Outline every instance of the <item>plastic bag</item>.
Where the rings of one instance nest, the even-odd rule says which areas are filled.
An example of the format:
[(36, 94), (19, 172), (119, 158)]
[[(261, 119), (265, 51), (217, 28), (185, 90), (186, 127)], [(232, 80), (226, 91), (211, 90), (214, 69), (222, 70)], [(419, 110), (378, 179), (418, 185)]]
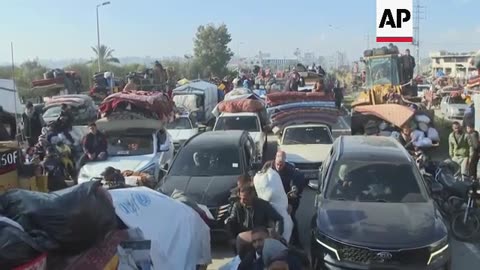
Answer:
[(45, 193), (22, 190), (12, 190), (0, 196), (0, 214), (10, 218), (19, 223), (28, 234), (34, 231), (43, 231), (53, 240), (59, 243), (59, 253), (75, 254), (84, 251), (103, 239), (107, 233), (116, 227), (116, 215), (110, 198), (108, 194), (101, 186), (100, 181), (91, 181), (59, 191), (50, 193)]
[(42, 253), (43, 249), (36, 244), (34, 239), (33, 239), (25, 232), (21, 230), (17, 227), (5, 222), (0, 222), (0, 269), (10, 269), (17, 266), (27, 263)]

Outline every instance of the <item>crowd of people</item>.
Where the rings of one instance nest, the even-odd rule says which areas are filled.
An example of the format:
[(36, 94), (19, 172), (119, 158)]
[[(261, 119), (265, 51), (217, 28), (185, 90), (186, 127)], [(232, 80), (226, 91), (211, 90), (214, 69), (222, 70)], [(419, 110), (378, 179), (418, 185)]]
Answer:
[[(271, 196), (262, 196), (263, 191), (257, 189), (262, 183), (255, 182), (268, 180), (253, 180), (248, 176), (242, 176), (238, 179), (237, 186), (232, 192), (231, 198), (232, 206), (229, 217), (224, 221), (234, 240), (233, 247), (241, 262), (238, 269), (262, 269), (276, 265), (277, 269), (303, 269), (303, 265), (308, 265), (308, 260), (305, 254), (301, 251), (302, 247), (299, 238), (298, 227), (295, 216), (300, 203), (302, 193), (306, 184), (303, 174), (286, 161), (285, 151), (278, 151), (274, 160), (266, 162), (260, 173), (264, 173), (269, 170), (276, 176), (271, 179), (280, 179), (281, 183), (277, 183), (282, 190), (273, 191)], [(286, 198), (287, 204), (281, 204), (281, 197)], [(293, 221), (293, 228), (287, 224)], [(267, 201), (259, 197), (269, 198)]]

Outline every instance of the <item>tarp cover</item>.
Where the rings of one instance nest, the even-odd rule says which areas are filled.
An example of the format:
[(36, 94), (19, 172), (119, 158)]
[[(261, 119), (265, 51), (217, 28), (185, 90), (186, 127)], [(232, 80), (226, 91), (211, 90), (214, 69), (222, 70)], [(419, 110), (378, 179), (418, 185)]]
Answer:
[(242, 112), (260, 112), (265, 109), (263, 103), (257, 100), (248, 99), (244, 99), (242, 100), (232, 100), (224, 101), (218, 104), (218, 110), (221, 112), (235, 113)]
[(402, 105), (396, 104), (383, 104), (379, 105), (375, 105), (359, 106), (355, 108), (356, 112), (369, 115), (373, 115), (386, 121), (393, 124), (398, 127), (401, 127), (408, 121), (412, 118), (414, 114), (414, 110), (408, 107)]
[(166, 121), (173, 118), (174, 103), (168, 96), (160, 92), (136, 91), (123, 91), (118, 93), (115, 93), (105, 98), (99, 107), (102, 116), (110, 114), (112, 112), (118, 110), (123, 110), (132, 106), (145, 111), (153, 113), (158, 119)]
[(211, 264), (210, 230), (198, 213), (188, 206), (154, 190), (144, 187), (132, 187), (134, 188), (110, 190), (117, 216), (130, 228), (138, 228), (142, 230), (145, 238), (152, 241), (151, 252), (151, 257), (153, 262), (154, 270), (195, 270), (197, 265)]

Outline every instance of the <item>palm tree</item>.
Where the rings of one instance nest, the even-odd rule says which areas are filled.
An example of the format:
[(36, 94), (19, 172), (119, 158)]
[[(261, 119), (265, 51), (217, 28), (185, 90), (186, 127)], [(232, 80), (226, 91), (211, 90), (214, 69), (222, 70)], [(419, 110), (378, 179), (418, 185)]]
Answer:
[(97, 59), (90, 61), (90, 63), (94, 63), (98, 62), (98, 59), (100, 59), (100, 65), (103, 66), (104, 64), (113, 63), (120, 63), (119, 59), (114, 57), (113, 58), (113, 54), (114, 50), (110, 48), (105, 45), (100, 45), (99, 49), (98, 46), (94, 47), (92, 47), (92, 49), (96, 55)]

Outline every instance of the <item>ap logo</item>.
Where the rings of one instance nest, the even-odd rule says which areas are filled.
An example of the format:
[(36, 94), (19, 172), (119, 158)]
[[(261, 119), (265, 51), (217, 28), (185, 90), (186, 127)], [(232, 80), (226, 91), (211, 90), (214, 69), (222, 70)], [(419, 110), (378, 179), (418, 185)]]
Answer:
[(376, 13), (376, 42), (413, 42), (413, 25), (412, 18), (413, 0), (377, 0)]

